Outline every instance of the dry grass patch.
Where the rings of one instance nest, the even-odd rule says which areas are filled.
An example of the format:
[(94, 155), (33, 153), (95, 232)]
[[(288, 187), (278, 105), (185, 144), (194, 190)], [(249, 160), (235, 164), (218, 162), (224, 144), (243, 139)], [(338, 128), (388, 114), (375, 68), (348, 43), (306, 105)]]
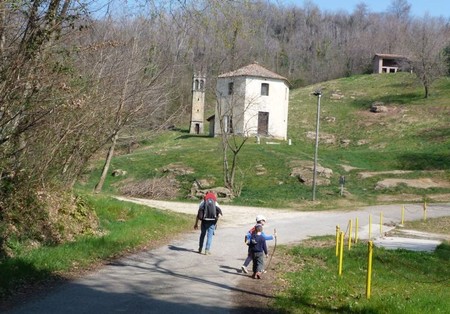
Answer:
[(176, 198), (179, 192), (179, 183), (174, 177), (168, 176), (169, 177), (155, 178), (137, 182), (129, 182), (125, 184), (119, 188), (120, 193), (126, 196), (133, 197), (140, 197), (154, 199), (172, 199)]
[[(386, 203), (393, 202), (404, 202), (402, 203), (411, 202), (422, 202), (425, 196), (421, 195), (413, 194), (408, 194), (388, 195), (385, 194), (377, 196), (377, 200), (379, 202), (388, 202)], [(427, 200), (430, 202), (448, 202), (450, 199), (450, 194), (444, 194), (446, 193), (442, 194), (431, 194), (426, 196)]]

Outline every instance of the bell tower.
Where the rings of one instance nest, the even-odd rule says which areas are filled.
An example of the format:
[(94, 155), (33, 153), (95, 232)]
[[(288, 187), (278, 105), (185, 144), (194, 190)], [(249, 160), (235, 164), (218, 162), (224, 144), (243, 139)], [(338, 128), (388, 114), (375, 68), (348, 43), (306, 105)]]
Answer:
[(194, 73), (193, 77), (192, 98), (192, 107), (190, 127), (190, 134), (204, 134), (204, 121), (205, 99), (205, 91), (206, 75), (199, 73)]

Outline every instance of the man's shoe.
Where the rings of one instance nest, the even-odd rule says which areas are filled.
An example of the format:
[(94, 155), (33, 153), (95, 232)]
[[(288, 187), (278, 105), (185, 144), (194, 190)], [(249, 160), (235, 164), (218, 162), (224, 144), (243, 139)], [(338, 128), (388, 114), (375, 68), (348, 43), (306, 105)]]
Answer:
[(198, 251), (199, 254), (201, 254), (202, 250), (202, 248), (199, 248)]
[(257, 272), (256, 274), (256, 278), (259, 279), (261, 279), (261, 272)]
[(205, 250), (205, 255), (211, 255), (211, 254), (209, 250)]
[(243, 265), (242, 267), (241, 265), (241, 270), (245, 273), (247, 274), (248, 272), (247, 268), (245, 268), (247, 267)]

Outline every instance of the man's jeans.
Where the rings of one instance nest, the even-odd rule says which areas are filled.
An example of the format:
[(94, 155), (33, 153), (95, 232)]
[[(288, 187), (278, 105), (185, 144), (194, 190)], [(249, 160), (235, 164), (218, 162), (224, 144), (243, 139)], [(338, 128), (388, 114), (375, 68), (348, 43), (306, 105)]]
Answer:
[(203, 246), (205, 235), (207, 236), (206, 245), (205, 249), (209, 251), (211, 246), (212, 240), (214, 233), (216, 225), (216, 221), (212, 220), (214, 221), (202, 221), (201, 226), (201, 232), (199, 242), (199, 247), (200, 251), (203, 247)]

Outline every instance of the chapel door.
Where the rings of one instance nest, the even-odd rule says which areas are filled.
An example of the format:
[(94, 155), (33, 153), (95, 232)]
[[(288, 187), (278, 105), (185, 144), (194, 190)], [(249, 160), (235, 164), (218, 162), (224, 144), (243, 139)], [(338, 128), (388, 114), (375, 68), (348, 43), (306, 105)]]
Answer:
[(268, 129), (269, 113), (267, 112), (258, 112), (258, 135), (267, 136), (268, 134)]

